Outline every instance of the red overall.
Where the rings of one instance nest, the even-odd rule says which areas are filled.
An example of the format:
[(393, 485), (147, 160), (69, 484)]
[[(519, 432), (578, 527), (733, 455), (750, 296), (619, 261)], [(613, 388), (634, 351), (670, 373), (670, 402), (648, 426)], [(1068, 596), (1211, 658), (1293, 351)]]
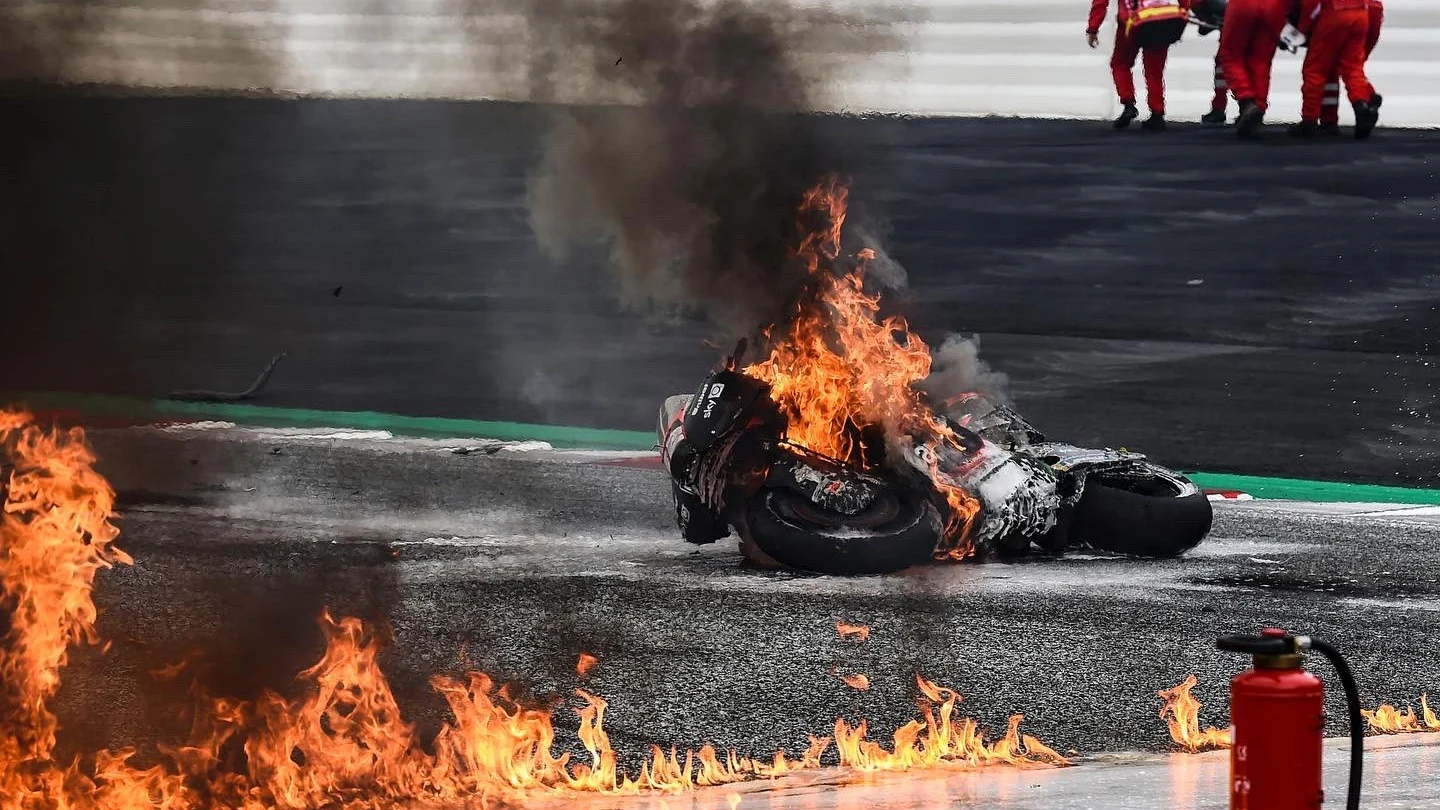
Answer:
[(1279, 45), (1280, 34), (1284, 29), (1294, 0), (1229, 0), (1225, 14), (1225, 21), (1220, 33), (1219, 57), (1229, 89), (1237, 101), (1252, 100), (1263, 110), (1267, 109), (1273, 59)]
[[(1152, 113), (1161, 116), (1165, 114), (1165, 100), (1164, 71), (1168, 56), (1168, 47), (1151, 47), (1143, 48), (1135, 41), (1133, 25), (1143, 23), (1142, 19), (1137, 19), (1136, 0), (1118, 0), (1116, 33), (1110, 66), (1117, 93), (1122, 104), (1131, 105), (1136, 104), (1136, 91), (1133, 74), (1135, 62), (1143, 54), (1143, 70), (1147, 94), (1147, 104)], [(1091, 0), (1087, 31), (1094, 32), (1099, 30), (1109, 5), (1109, 0)], [(1186, 3), (1178, 3), (1179, 14), (1183, 16)]]
[(1211, 106), (1211, 110), (1225, 111), (1227, 104), (1228, 84), (1226, 80), (1223, 66), (1218, 51), (1214, 61), (1214, 93)]
[[(1319, 122), (1324, 126), (1338, 126), (1339, 120), (1340, 78), (1338, 63), (1325, 83)], [(1369, 21), (1365, 45), (1366, 62), (1377, 45), (1383, 24), (1384, 10), (1382, 0), (1369, 0)]]
[(1299, 27), (1307, 36), (1308, 46), (1302, 69), (1302, 121), (1318, 121), (1321, 116), (1324, 88), (1331, 75), (1337, 74), (1344, 82), (1350, 102), (1370, 101), (1374, 92), (1364, 73), (1366, 54), (1365, 47), (1369, 29), (1369, 0), (1302, 0)]

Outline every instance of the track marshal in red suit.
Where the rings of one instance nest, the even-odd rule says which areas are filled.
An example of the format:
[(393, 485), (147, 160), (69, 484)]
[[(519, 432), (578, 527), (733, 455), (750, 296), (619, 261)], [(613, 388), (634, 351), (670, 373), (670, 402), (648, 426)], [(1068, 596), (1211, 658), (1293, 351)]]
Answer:
[(1377, 122), (1381, 96), (1375, 92), (1365, 73), (1365, 64), (1378, 41), (1383, 17), (1383, 7), (1378, 0), (1301, 0), (1298, 28), (1307, 35), (1308, 47), (1302, 70), (1302, 100), (1301, 121), (1289, 130), (1293, 136), (1306, 137), (1322, 132), (1338, 132), (1339, 89), (1342, 81), (1355, 113), (1355, 137), (1366, 138)]
[[(1110, 65), (1117, 93), (1122, 105), (1122, 112), (1114, 122), (1117, 129), (1127, 127), (1138, 115), (1133, 69), (1138, 56), (1143, 58), (1143, 68), (1150, 116), (1141, 127), (1152, 132), (1165, 129), (1165, 94), (1164, 73), (1169, 47), (1181, 39), (1186, 25), (1188, 0), (1117, 0), (1116, 35)], [(1098, 35), (1109, 6), (1109, 0), (1092, 0), (1086, 33), (1089, 45), (1093, 48), (1098, 45)]]
[(1237, 122), (1237, 134), (1246, 137), (1253, 135), (1262, 122), (1267, 109), (1273, 60), (1289, 18), (1296, 5), (1296, 0), (1229, 0), (1220, 34), (1219, 56), (1226, 83), (1239, 104), (1240, 110)]

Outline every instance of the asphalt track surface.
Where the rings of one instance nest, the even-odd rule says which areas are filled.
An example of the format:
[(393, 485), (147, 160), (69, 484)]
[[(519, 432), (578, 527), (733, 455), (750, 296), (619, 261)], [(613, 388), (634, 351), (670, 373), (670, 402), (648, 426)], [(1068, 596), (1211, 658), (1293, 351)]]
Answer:
[[(541, 108), (483, 103), (205, 99), (15, 99), (3, 101), (0, 244), (7, 294), (0, 298), (0, 339), (8, 348), (0, 389), (165, 396), (172, 388), (238, 390), (281, 348), (291, 353), (258, 404), (647, 430), (664, 395), (691, 390), (718, 355), (700, 322), (652, 324), (621, 309), (601, 255), (560, 267), (539, 257), (522, 200), (547, 116)], [(1425, 487), (1436, 481), (1437, 313), (1435, 133), (1380, 130), (1371, 141), (1238, 143), (1231, 132), (1176, 125), (1165, 134), (1117, 133), (1093, 121), (897, 120), (838, 121), (835, 132), (864, 146), (874, 160), (856, 180), (856, 198), (889, 225), (884, 247), (909, 271), (909, 290), (893, 301), (934, 344), (948, 331), (980, 334), (983, 357), (1007, 375), (1021, 410), (1056, 436), (1084, 444), (1126, 445), (1180, 468)]]
[[(93, 431), (92, 438), (123, 509), (121, 544), (137, 561), (101, 574), (97, 595), (101, 634), (114, 644), (103, 658), (85, 650), (71, 662), (60, 703), (68, 744), (118, 744), (179, 733), (178, 689), (144, 674), (199, 648), (209, 689), (248, 698), (262, 688), (293, 690), (293, 674), (317, 660), (321, 642), (313, 620), (322, 608), (389, 624), (394, 642), (384, 662), (406, 711), (431, 732), (442, 715), (425, 678), (471, 665), (525, 686), (519, 693), (557, 702), (563, 744), (574, 744), (573, 688), (580, 685), (610, 700), (606, 728), (630, 763), (652, 743), (694, 748), (707, 741), (754, 755), (803, 750), (809, 734), (828, 734), (837, 716), (869, 720), (873, 740), (913, 717), (915, 673), (959, 690), (962, 712), (997, 733), (1012, 712), (1025, 714), (1024, 729), (1064, 752), (1165, 751), (1169, 745), (1156, 692), (1196, 673), (1203, 724), (1226, 725), (1226, 682), (1249, 661), (1213, 649), (1215, 636), (1278, 625), (1327, 639), (1349, 656), (1366, 704), (1412, 705), (1440, 682), (1433, 641), (1440, 624), (1440, 522), (1435, 509), (1250, 502), (1219, 504), (1213, 537), (1181, 560), (1145, 563), (1083, 554), (1045, 563), (932, 566), (889, 577), (837, 578), (758, 571), (744, 567), (732, 540), (697, 549), (677, 538), (667, 483), (660, 472), (607, 454), (376, 436), (304, 438), (276, 430), (209, 430), (192, 427)], [(867, 624), (872, 634), (863, 644), (837, 637), (836, 620)], [(573, 667), (582, 650), (600, 658), (588, 681), (578, 683)], [(1330, 689), (1330, 735), (1343, 733), (1343, 705)], [(851, 690), (838, 675), (867, 674), (870, 690)]]

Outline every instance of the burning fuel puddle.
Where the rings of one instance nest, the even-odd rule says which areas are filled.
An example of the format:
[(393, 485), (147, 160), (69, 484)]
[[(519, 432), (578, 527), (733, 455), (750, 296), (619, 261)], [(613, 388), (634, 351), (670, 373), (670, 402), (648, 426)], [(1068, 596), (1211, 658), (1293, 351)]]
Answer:
[[(869, 773), (838, 769), (796, 773), (765, 781), (702, 789), (689, 794), (618, 797), (535, 797), (523, 805), (534, 810), (614, 810), (643, 807), (652, 810), (871, 810), (948, 810), (957, 806), (1005, 810), (1086, 810), (1096, 807), (1149, 808), (1171, 810), (1224, 810), (1228, 805), (1228, 750), (1195, 754), (1111, 753), (1088, 757), (1072, 767), (1052, 769), (1003, 768), (980, 770), (932, 768), (896, 773)], [(1411, 734), (1367, 738), (1363, 794), (1368, 806), (1404, 807), (1410, 810), (1440, 809), (1440, 801), (1428, 786), (1440, 773), (1440, 735)], [(1328, 739), (1323, 751), (1323, 777), (1327, 796), (1344, 801), (1348, 740)]]

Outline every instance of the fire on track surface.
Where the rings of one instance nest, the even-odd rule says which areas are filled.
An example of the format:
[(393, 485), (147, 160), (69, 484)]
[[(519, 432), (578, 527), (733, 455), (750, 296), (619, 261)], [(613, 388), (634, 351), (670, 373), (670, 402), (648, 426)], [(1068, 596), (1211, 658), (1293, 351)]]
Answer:
[[(1228, 806), (1228, 751), (1194, 755), (1181, 753), (1109, 756), (1072, 768), (1038, 771), (1003, 770), (952, 772), (923, 771), (898, 774), (861, 775), (830, 773), (786, 777), (778, 781), (704, 792), (687, 797), (664, 797), (647, 800), (586, 799), (580, 806), (587, 810), (633, 807), (676, 810), (943, 810), (960, 807), (988, 810), (1091, 810), (1118, 807), (1152, 810), (1226, 810)], [(1440, 747), (1416, 739), (1387, 738), (1368, 741), (1361, 806), (1432, 810), (1440, 805), (1431, 786), (1440, 772)], [(1348, 743), (1332, 739), (1322, 754), (1327, 805), (1343, 806), (1348, 764)], [(536, 810), (573, 810), (577, 802), (569, 800), (533, 804)]]
[[(993, 740), (1013, 713), (1024, 714), (1023, 729), (1082, 764), (1101, 752), (1170, 750), (1156, 692), (1196, 673), (1201, 724), (1225, 725), (1225, 683), (1245, 662), (1212, 650), (1215, 635), (1276, 625), (1326, 638), (1346, 652), (1358, 674), (1364, 704), (1413, 704), (1440, 681), (1427, 640), (1440, 625), (1439, 519), (1369, 505), (1319, 506), (1265, 502), (1219, 503), (1213, 537), (1181, 561), (1134, 562), (1087, 555), (1014, 565), (942, 566), (890, 577), (848, 579), (748, 571), (729, 543), (693, 549), (675, 536), (666, 482), (653, 470), (597, 463), (615, 455), (550, 451), (538, 446), (392, 439), (351, 433), (348, 438), (302, 438), (280, 432), (180, 430), (94, 431), (101, 469), (119, 492), (123, 546), (138, 563), (103, 573), (97, 593), (101, 634), (114, 643), (105, 658), (83, 650), (73, 657), (58, 704), (70, 741), (117, 746), (171, 725), (145, 672), (201, 646), (218, 660), (219, 686), (236, 693), (286, 688), (322, 649), (314, 620), (321, 609), (388, 621), (393, 642), (382, 660), (400, 702), (425, 732), (443, 720), (426, 678), (471, 667), (517, 682), (534, 696), (561, 696), (554, 715), (562, 736), (573, 731), (577, 657), (584, 651), (599, 659), (582, 685), (610, 702), (604, 723), (618, 752), (636, 763), (652, 744), (695, 749), (707, 742), (754, 756), (803, 752), (809, 734), (828, 734), (837, 716), (868, 722), (874, 740), (915, 717), (915, 674), (954, 688), (964, 697), (957, 714), (976, 719)], [(841, 638), (836, 622), (866, 625), (868, 639)], [(841, 679), (864, 673), (870, 688), (858, 691)], [(1337, 693), (1329, 715), (1343, 718)]]
[[(860, 777), (823, 774), (809, 778), (787, 777), (777, 782), (703, 793), (687, 798), (657, 798), (641, 804), (632, 799), (623, 806), (678, 810), (750, 810), (756, 808), (819, 810), (947, 810), (958, 806), (986, 810), (1090, 810), (1113, 807), (1177, 810), (1225, 810), (1228, 806), (1228, 752), (1201, 754), (1163, 754), (1110, 757), (1075, 768), (1045, 771), (917, 772)], [(1430, 785), (1440, 772), (1440, 748), (1413, 740), (1389, 738), (1368, 743), (1363, 790), (1364, 806), (1399, 807), (1426, 810), (1440, 806)], [(1343, 804), (1348, 751), (1344, 745), (1327, 744), (1324, 754), (1324, 775), (1327, 804)], [(584, 810), (605, 810), (622, 805), (617, 800), (585, 800)], [(576, 807), (574, 802), (534, 804), (545, 810)]]

